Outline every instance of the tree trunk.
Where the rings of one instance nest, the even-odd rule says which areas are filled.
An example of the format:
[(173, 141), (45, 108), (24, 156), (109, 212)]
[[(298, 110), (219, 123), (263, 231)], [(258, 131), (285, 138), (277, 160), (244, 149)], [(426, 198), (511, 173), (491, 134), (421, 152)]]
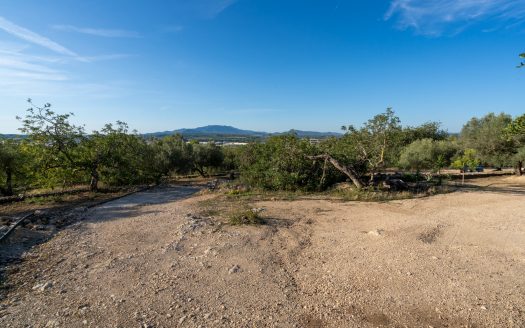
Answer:
[(12, 170), (9, 166), (6, 171), (6, 186), (5, 195), (7, 196), (11, 196), (13, 195), (12, 178)]
[(98, 190), (98, 184), (99, 178), (98, 169), (98, 165), (94, 165), (91, 170), (91, 176), (90, 187), (90, 191), (95, 192), (99, 191)]
[(313, 159), (314, 160), (319, 159), (323, 159), (328, 161), (338, 170), (347, 176), (353, 182), (357, 189), (362, 189), (364, 185), (364, 184), (360, 179), (354, 169), (351, 167), (346, 166), (340, 163), (335, 159), (329, 155), (325, 154), (325, 155), (312, 156), (308, 156), (309, 159)]
[(516, 168), (516, 173), (518, 176), (522, 176), (523, 161), (518, 161)]
[(205, 173), (204, 169), (197, 166), (194, 167), (194, 168), (201, 176), (205, 178), (206, 177), (207, 177), (206, 173)]

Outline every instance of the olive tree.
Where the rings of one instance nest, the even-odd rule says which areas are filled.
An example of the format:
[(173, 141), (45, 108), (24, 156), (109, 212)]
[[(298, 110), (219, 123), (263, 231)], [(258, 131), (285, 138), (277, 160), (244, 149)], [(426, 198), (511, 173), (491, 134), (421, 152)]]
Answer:
[(402, 134), (402, 130), (399, 119), (391, 108), (387, 108), (385, 112), (375, 116), (364, 124), (361, 128), (357, 129), (350, 125), (346, 129), (346, 137), (350, 139), (349, 144), (355, 148), (359, 160), (367, 163), (367, 169), (370, 174), (370, 179), (374, 179), (374, 174), (378, 172), (386, 166), (392, 164), (396, 161), (398, 147), (401, 141)]
[(461, 131), (459, 141), (465, 149), (475, 149), (478, 157), (482, 163), (499, 167), (511, 164), (513, 155), (516, 149), (515, 142), (507, 137), (505, 132), (512, 120), (512, 116), (502, 113), (497, 115), (493, 113), (490, 113), (481, 118), (474, 117), (465, 124)]
[(449, 141), (445, 140), (420, 139), (413, 142), (404, 148), (401, 152), (398, 166), (409, 169), (414, 169), (418, 171), (424, 169), (430, 169), (436, 172), (440, 173), (440, 170), (450, 164), (451, 159), (457, 151), (456, 145)]
[(516, 174), (522, 175), (522, 170), (525, 159), (524, 153), (525, 143), (525, 114), (517, 117), (506, 127), (505, 132), (509, 140), (514, 141), (518, 148), (513, 156), (514, 163), (515, 161)]
[(202, 176), (204, 177), (208, 175), (210, 169), (215, 168), (219, 168), (223, 163), (224, 159), (224, 155), (222, 151), (221, 147), (212, 142), (204, 144), (193, 144), (193, 154), (192, 158), (193, 168), (196, 171)]
[(193, 146), (185, 142), (185, 141), (181, 135), (175, 135), (157, 139), (150, 140), (150, 145), (152, 156), (148, 162), (150, 171), (156, 182), (159, 182), (161, 178), (169, 176), (173, 172), (185, 173), (191, 171), (193, 160)]
[(453, 167), (461, 170), (462, 174), (462, 184), (464, 184), (465, 178), (465, 173), (467, 169), (474, 170), (476, 166), (480, 163), (475, 149), (466, 149), (458, 155), (454, 160), (452, 164)]
[(316, 155), (315, 148), (308, 140), (298, 138), (297, 136), (290, 134), (284, 135), (271, 137), (263, 143), (253, 143), (248, 145), (240, 155), (239, 161), (241, 180), (245, 183), (249, 185), (272, 190), (314, 190), (318, 188), (320, 179), (322, 174), (322, 168), (308, 157)]
[(144, 140), (136, 133), (129, 133), (127, 123), (117, 121), (115, 125), (107, 124), (100, 130), (88, 135), (82, 126), (77, 126), (70, 122), (72, 113), (58, 114), (51, 110), (51, 105), (48, 103), (41, 107), (34, 105), (29, 98), (30, 107), (24, 118), (19, 118), (24, 125), (20, 130), (28, 135), (28, 143), (35, 160), (38, 169), (45, 180), (50, 180), (54, 174), (73, 183), (84, 183), (89, 181), (90, 190), (97, 192), (101, 178), (109, 184), (130, 184), (143, 181), (147, 176), (145, 162), (148, 152), (148, 148)]
[(23, 157), (20, 151), (18, 143), (12, 140), (8, 140), (0, 139), (0, 192), (4, 195), (9, 196), (13, 195), (13, 191), (14, 179), (15, 175), (20, 173), (23, 165)]

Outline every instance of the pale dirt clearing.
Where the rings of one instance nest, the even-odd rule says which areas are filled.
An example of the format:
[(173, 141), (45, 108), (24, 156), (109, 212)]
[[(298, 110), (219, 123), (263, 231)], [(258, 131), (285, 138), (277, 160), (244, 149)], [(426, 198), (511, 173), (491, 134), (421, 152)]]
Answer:
[(0, 326), (9, 327), (382, 327), (525, 327), (525, 189), (515, 187), (497, 190), (460, 192), (419, 199), (383, 203), (341, 202), (314, 200), (260, 202), (254, 206), (266, 208), (267, 226), (230, 226), (222, 224), (221, 219), (196, 216), (199, 201), (216, 199), (214, 195), (203, 195), (182, 200), (165, 193), (166, 203), (135, 206), (109, 205), (87, 212), (85, 220), (58, 233), (53, 239), (33, 249), (22, 262), (11, 270), (6, 282), (13, 287), (2, 303)]

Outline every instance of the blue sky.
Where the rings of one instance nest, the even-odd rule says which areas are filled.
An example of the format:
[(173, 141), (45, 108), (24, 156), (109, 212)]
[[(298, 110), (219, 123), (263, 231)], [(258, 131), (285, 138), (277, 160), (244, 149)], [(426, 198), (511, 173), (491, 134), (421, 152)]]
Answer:
[(15, 116), (24, 114), (29, 96), (37, 103), (51, 102), (57, 112), (75, 112), (75, 122), (85, 123), (88, 130), (100, 128), (106, 122), (122, 120), (143, 133), (212, 124), (225, 124), (247, 129), (273, 131), (294, 129), (325, 131), (337, 131), (342, 124), (358, 124), (392, 106), (405, 125), (415, 125), (430, 120), (439, 121), (451, 132), (457, 132), (467, 119), (494, 111), (518, 115), (524, 112), (525, 71), (514, 68), (519, 62), (517, 55), (525, 50), (525, 0), (397, 0), (390, 1), (298, 0), (173, 0), (169, 1), (77, 0), (2, 0), (0, 4), (0, 133), (15, 133), (20, 125)]

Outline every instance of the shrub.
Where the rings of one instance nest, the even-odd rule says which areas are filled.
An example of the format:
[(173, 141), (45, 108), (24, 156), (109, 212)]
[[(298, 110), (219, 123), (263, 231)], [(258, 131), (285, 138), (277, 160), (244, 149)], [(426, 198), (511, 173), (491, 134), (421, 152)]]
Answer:
[(240, 157), (240, 170), (242, 182), (250, 186), (270, 190), (283, 190), (287, 191), (304, 190), (314, 190), (318, 189), (322, 174), (322, 166), (306, 157), (315, 153), (315, 148), (308, 140), (300, 139), (294, 135), (285, 135), (270, 138), (264, 143), (249, 144)]
[(264, 220), (259, 216), (259, 211), (252, 209), (251, 210), (247, 210), (240, 212), (232, 214), (229, 219), (229, 223), (233, 225), (259, 225), (264, 224)]

